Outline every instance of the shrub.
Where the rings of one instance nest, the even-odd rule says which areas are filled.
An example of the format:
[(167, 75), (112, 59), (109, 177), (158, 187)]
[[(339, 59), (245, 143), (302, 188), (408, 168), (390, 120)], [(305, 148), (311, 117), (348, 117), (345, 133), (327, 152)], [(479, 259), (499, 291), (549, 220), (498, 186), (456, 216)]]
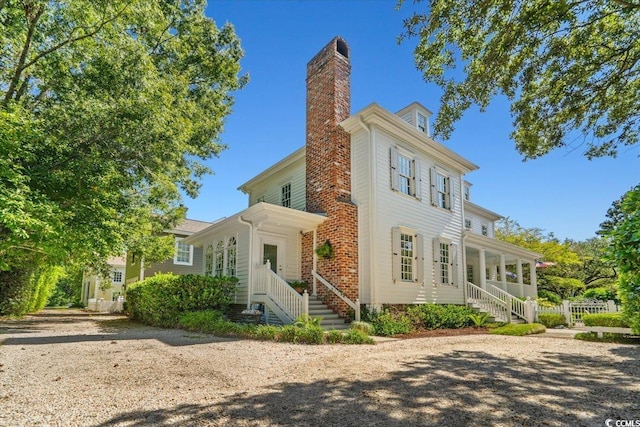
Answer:
[(603, 338), (598, 338), (597, 333), (595, 332), (587, 332), (583, 333), (579, 333), (575, 335), (575, 339), (586, 341), (595, 342), (603, 342), (614, 343), (631, 344), (640, 345), (640, 340), (636, 337), (629, 337), (622, 334), (612, 333), (603, 333)]
[(367, 322), (359, 321), (355, 321), (350, 324), (350, 329), (360, 330), (361, 331), (368, 335), (372, 335), (375, 331), (373, 325)]
[(491, 317), (489, 313), (474, 313), (469, 315), (469, 318), (475, 327), (482, 327), (486, 325), (487, 325), (489, 318)]
[(342, 337), (342, 343), (349, 344), (374, 344), (373, 338), (369, 337), (367, 333), (361, 330), (357, 329), (349, 329)]
[(325, 341), (330, 344), (333, 344), (342, 343), (343, 339), (343, 334), (341, 331), (337, 330), (331, 330), (326, 333), (325, 337)]
[(553, 328), (557, 326), (566, 326), (566, 319), (564, 315), (557, 313), (540, 313), (538, 316), (538, 321), (546, 327), (549, 328)]
[(187, 330), (205, 332), (216, 332), (216, 324), (224, 320), (223, 314), (219, 311), (215, 310), (203, 310), (205, 311), (188, 312), (180, 316), (178, 323), (179, 327)]
[(159, 274), (129, 286), (126, 291), (129, 313), (132, 319), (156, 326), (169, 327), (176, 326), (181, 315), (190, 312), (213, 309), (223, 311), (227, 309), (232, 300), (237, 282), (237, 278), (199, 276), (195, 275), (187, 275), (179, 276), (171, 274)]
[(256, 325), (252, 331), (250, 337), (260, 340), (269, 341), (274, 341), (280, 329), (276, 326), (270, 325)]
[(536, 323), (531, 323), (527, 324), (507, 324), (503, 326), (490, 330), (491, 334), (503, 335), (518, 336), (522, 336), (531, 334), (535, 334), (544, 333), (546, 329), (544, 325)]
[(411, 332), (414, 330), (411, 319), (403, 312), (393, 312), (388, 309), (386, 309), (381, 312), (373, 316), (372, 324), (376, 335), (385, 336), (400, 334), (406, 334)]
[(586, 314), (581, 317), (585, 326), (593, 326), (616, 327), (622, 327), (629, 328), (630, 326), (628, 322), (623, 318), (622, 314), (616, 313), (599, 313), (595, 314)]
[(468, 307), (456, 305), (424, 304), (420, 304), (408, 308), (407, 313), (411, 319), (415, 328), (434, 329), (448, 329), (459, 328), (469, 326), (472, 322), (469, 316), (475, 312)]
[(322, 344), (324, 340), (324, 331), (321, 327), (312, 325), (301, 327), (293, 325), (286, 325), (280, 329), (280, 333), (276, 336), (276, 340), (282, 342), (314, 344)]

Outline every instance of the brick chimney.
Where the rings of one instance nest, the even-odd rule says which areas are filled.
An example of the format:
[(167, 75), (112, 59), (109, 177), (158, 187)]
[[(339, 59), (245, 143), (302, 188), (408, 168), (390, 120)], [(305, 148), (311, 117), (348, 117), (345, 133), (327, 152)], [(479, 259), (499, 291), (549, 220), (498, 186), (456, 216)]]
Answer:
[[(350, 116), (350, 69), (349, 48), (343, 39), (335, 37), (307, 64), (306, 147), (306, 211), (317, 213), (326, 213), (328, 220), (318, 228), (317, 242), (318, 246), (328, 240), (334, 249), (334, 258), (317, 260), (318, 273), (343, 292), (353, 301), (358, 297), (358, 236), (357, 209), (351, 200), (351, 174), (350, 135), (340, 127), (339, 123)], [(313, 252), (308, 235), (303, 237), (303, 277), (310, 279), (310, 260)], [(328, 299), (330, 304), (345, 315), (347, 306), (331, 293)], [(324, 294), (324, 288), (321, 284), (318, 289)]]

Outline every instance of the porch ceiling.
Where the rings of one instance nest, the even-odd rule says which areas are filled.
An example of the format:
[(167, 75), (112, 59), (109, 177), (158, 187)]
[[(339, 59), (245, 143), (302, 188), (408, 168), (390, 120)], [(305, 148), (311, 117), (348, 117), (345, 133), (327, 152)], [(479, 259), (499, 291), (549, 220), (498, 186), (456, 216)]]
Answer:
[(513, 259), (534, 260), (542, 258), (542, 254), (537, 253), (508, 243), (475, 233), (468, 231), (465, 234), (465, 245), (466, 245), (475, 249), (484, 249), (489, 252), (498, 254), (502, 253), (506, 255), (508, 259)]

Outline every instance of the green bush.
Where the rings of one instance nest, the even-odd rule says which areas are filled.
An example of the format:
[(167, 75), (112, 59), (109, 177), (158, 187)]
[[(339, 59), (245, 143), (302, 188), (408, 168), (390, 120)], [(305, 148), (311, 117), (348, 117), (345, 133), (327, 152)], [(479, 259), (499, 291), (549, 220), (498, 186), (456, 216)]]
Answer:
[(406, 334), (415, 331), (411, 320), (403, 311), (393, 312), (388, 309), (386, 309), (381, 312), (373, 315), (372, 323), (374, 328), (375, 335), (384, 336), (389, 336), (399, 334)]
[(593, 326), (616, 327), (620, 327), (629, 328), (630, 326), (628, 322), (623, 318), (622, 314), (616, 313), (599, 313), (595, 314), (586, 314), (581, 317), (585, 326)]
[(564, 315), (557, 313), (540, 313), (538, 316), (538, 321), (546, 327), (549, 328), (553, 328), (557, 326), (566, 326), (566, 319)]
[(375, 330), (372, 324), (362, 321), (353, 321), (350, 325), (350, 329), (354, 329), (359, 330), (363, 332), (368, 335), (370, 335), (374, 334)]
[(35, 269), (28, 268), (5, 271), (0, 271), (0, 315), (4, 315), (21, 316), (28, 313), (38, 311), (45, 307), (47, 301), (60, 277), (64, 276), (64, 268), (57, 266), (45, 266)]
[(619, 343), (626, 344), (631, 344), (640, 345), (640, 339), (636, 337), (629, 337), (622, 334), (614, 333), (603, 333), (603, 338), (598, 338), (597, 333), (595, 332), (587, 332), (583, 333), (579, 333), (575, 335), (575, 339), (584, 341), (597, 342)]
[(470, 317), (475, 312), (466, 306), (452, 305), (430, 304), (420, 304), (408, 308), (407, 313), (416, 329), (423, 328), (428, 330), (437, 329), (452, 329), (466, 327), (472, 324)]
[(374, 344), (373, 338), (369, 337), (367, 333), (361, 330), (357, 329), (349, 329), (343, 334), (342, 339), (342, 343), (347, 344)]
[(486, 313), (474, 313), (469, 315), (469, 318), (474, 327), (483, 327), (487, 325), (489, 320), (491, 316), (490, 314), (485, 312)]
[(544, 325), (536, 323), (531, 323), (527, 324), (507, 324), (503, 326), (490, 330), (491, 334), (503, 335), (518, 336), (522, 336), (531, 334), (535, 334), (544, 333), (546, 329)]
[(128, 286), (126, 293), (129, 313), (132, 319), (151, 325), (166, 327), (172, 327), (176, 326), (181, 315), (186, 313), (212, 309), (221, 311), (225, 311), (232, 302), (237, 282), (237, 278), (198, 276), (200, 275), (187, 275), (159, 274)]
[(280, 328), (276, 326), (270, 325), (258, 325), (253, 328), (249, 330), (250, 334), (249, 337), (254, 338), (259, 340), (270, 341), (275, 340)]
[(222, 312), (215, 310), (205, 310), (203, 311), (187, 312), (180, 316), (178, 322), (179, 327), (187, 330), (205, 332), (214, 332), (217, 328), (217, 324), (225, 319)]
[(330, 344), (335, 344), (342, 343), (343, 339), (343, 334), (341, 331), (337, 330), (329, 330), (325, 335), (325, 341)]
[(303, 327), (292, 325), (287, 325), (282, 327), (279, 333), (276, 337), (276, 340), (282, 342), (313, 344), (322, 344), (324, 340), (324, 331), (320, 326), (310, 325)]

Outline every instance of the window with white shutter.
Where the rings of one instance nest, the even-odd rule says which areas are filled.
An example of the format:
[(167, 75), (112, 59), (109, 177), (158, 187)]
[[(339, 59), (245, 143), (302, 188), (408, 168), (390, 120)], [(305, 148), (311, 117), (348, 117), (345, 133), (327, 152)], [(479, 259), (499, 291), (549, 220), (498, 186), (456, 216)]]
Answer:
[(435, 238), (433, 243), (434, 268), (436, 285), (455, 285), (456, 281), (454, 276), (457, 252), (456, 245), (452, 244), (450, 240), (441, 238)]
[(420, 183), (421, 183), (420, 166), (418, 159), (412, 157), (406, 153), (402, 152), (397, 147), (391, 147), (391, 188), (395, 191), (420, 199), (421, 188)]
[(413, 230), (407, 229), (403, 227), (396, 227), (392, 229), (392, 255), (393, 259), (392, 266), (394, 283), (401, 282), (411, 282), (424, 283), (424, 258), (423, 253), (424, 247), (422, 235), (418, 234)]
[(431, 168), (431, 202), (433, 206), (436, 206), (444, 209), (451, 210), (451, 186), (450, 177), (442, 173), (437, 168)]

